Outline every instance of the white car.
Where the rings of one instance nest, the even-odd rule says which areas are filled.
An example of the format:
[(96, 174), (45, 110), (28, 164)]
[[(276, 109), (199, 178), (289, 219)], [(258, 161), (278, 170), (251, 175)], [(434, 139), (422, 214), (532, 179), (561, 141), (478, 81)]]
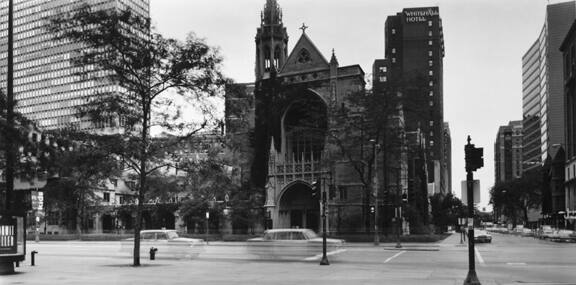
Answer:
[[(264, 232), (263, 236), (258, 238), (254, 238), (247, 240), (248, 244), (248, 251), (263, 258), (273, 258), (277, 259), (290, 258), (301, 258), (311, 260), (322, 258), (323, 250), (323, 239), (310, 229), (272, 229)], [(326, 238), (327, 250), (327, 254), (332, 256), (343, 252), (344, 240), (338, 239)]]
[[(140, 258), (149, 258), (151, 249), (154, 250), (154, 258), (193, 258), (198, 256), (204, 249), (205, 242), (202, 239), (186, 238), (179, 237), (177, 231), (161, 229), (159, 230), (142, 230), (140, 233)], [(121, 251), (131, 253), (132, 255), (134, 246), (134, 238), (129, 238), (121, 241)]]
[(574, 231), (570, 230), (558, 230), (548, 235), (548, 239), (552, 241), (561, 242), (575, 242), (576, 240), (576, 234)]
[(492, 239), (492, 237), (487, 231), (483, 230), (474, 230), (474, 242), (480, 243), (483, 242), (487, 243), (491, 243)]

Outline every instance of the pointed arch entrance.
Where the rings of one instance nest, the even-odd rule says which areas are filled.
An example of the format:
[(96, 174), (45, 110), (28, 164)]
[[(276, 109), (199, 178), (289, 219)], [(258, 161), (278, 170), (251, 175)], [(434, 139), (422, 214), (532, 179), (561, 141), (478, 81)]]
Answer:
[(279, 227), (284, 228), (307, 228), (319, 231), (320, 211), (319, 198), (312, 195), (312, 190), (309, 184), (302, 182), (296, 182), (286, 187), (280, 198), (279, 206)]

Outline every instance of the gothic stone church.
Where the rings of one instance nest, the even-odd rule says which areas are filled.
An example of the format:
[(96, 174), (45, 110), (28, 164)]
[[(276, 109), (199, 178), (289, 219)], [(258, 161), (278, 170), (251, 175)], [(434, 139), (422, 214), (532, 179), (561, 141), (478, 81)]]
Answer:
[[(364, 73), (359, 65), (340, 66), (333, 51), (329, 62), (306, 33), (304, 24), (300, 37), (291, 52), (287, 53), (288, 35), (283, 23), (281, 10), (275, 0), (267, 0), (261, 15), (261, 24), (257, 31), (255, 39), (256, 47), (255, 80), (254, 84), (234, 84), (226, 87), (226, 129), (231, 152), (236, 159), (243, 180), (262, 193), (262, 200), (268, 228), (308, 228), (321, 231), (321, 195), (313, 192), (313, 183), (319, 181), (322, 189), (328, 193), (327, 213), (328, 232), (365, 231), (368, 226), (366, 183), (361, 183), (360, 175), (345, 156), (339, 151), (334, 138), (351, 135), (336, 122), (340, 111), (349, 100), (349, 96), (362, 96), (365, 91)], [(366, 152), (370, 153), (372, 149), (367, 139)]]

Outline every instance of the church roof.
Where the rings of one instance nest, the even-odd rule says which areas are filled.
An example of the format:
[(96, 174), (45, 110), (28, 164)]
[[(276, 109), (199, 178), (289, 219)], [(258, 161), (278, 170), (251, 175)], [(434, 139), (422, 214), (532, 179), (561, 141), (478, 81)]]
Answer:
[(306, 34), (304, 31), (300, 37), (279, 73), (282, 74), (298, 72), (309, 70), (328, 69), (330, 64)]

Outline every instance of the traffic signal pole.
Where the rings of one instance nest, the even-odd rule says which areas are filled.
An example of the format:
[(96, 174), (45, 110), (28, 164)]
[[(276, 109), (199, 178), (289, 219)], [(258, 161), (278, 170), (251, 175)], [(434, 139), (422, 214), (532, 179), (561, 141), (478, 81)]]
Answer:
[(473, 181), (473, 171), (474, 171), (483, 166), (483, 148), (475, 148), (473, 144), (470, 143), (471, 139), (469, 135), (467, 139), (468, 143), (465, 147), (466, 170), (467, 174), (466, 178), (467, 184), (467, 195), (468, 217), (468, 250), (469, 268), (467, 276), (463, 284), (466, 285), (481, 285), (476, 273), (475, 268), (474, 231), (474, 204)]

